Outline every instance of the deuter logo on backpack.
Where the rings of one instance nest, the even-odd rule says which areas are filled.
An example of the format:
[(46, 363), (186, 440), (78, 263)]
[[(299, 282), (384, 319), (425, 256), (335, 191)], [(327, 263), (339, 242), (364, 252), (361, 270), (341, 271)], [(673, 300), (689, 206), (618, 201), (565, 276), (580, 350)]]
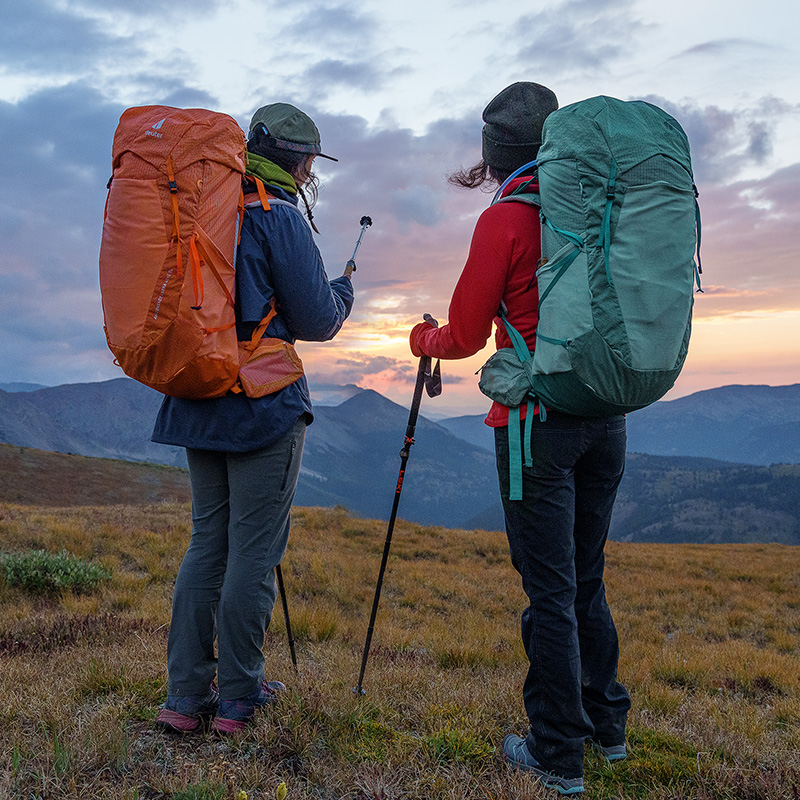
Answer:
[(145, 136), (151, 136), (161, 139), (163, 136), (163, 134), (159, 132), (163, 125), (166, 120), (166, 116), (158, 122), (151, 126), (151, 128), (145, 131)]

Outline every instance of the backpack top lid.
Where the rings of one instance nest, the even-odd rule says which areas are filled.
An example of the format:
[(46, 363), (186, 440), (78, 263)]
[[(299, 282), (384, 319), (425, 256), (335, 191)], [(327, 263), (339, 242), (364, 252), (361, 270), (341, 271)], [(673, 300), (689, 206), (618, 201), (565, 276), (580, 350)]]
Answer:
[(691, 174), (691, 162), (688, 138), (679, 123), (663, 110), (645, 101), (623, 101), (607, 96), (598, 96), (566, 106), (551, 113), (544, 122), (543, 143), (539, 151), (538, 165), (551, 161), (577, 158), (599, 174), (608, 175), (613, 160), (617, 165), (617, 174), (623, 174), (652, 156), (663, 155), (677, 162)]
[(113, 168), (117, 168), (123, 153), (131, 152), (158, 169), (162, 169), (167, 156), (171, 155), (177, 172), (198, 160), (212, 160), (243, 174), (245, 170), (245, 136), (237, 122), (227, 114), (201, 109), (183, 109), (166, 106), (145, 106), (129, 108), (122, 114), (113, 142)]

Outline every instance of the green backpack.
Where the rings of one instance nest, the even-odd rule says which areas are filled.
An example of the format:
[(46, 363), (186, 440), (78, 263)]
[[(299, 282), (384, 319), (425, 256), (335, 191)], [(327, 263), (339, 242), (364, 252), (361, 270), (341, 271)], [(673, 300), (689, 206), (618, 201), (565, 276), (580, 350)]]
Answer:
[[(528, 202), (541, 207), (542, 265), (537, 270), (539, 313), (536, 347), (532, 353), (500, 312), (515, 348), (498, 351), (482, 369), (481, 391), (513, 408), (526, 400), (573, 415), (602, 417), (638, 410), (660, 399), (675, 383), (688, 351), (695, 280), (699, 289), (700, 220), (687, 137), (676, 120), (651, 103), (598, 96), (559, 109), (546, 118), (538, 160), (518, 170), (516, 175), (536, 165), (538, 175), (496, 202)], [(539, 195), (529, 188), (538, 179)], [(530, 419), (524, 439), (530, 436)], [(531, 447), (525, 442), (526, 459)]]

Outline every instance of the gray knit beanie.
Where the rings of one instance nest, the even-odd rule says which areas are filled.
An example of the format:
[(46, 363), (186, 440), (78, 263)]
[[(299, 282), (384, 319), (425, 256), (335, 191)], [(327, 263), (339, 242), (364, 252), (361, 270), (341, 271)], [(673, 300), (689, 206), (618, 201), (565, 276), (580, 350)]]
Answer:
[(557, 96), (548, 88), (533, 82), (517, 82), (503, 89), (485, 108), (483, 114), (484, 125), (482, 150), (484, 162), (493, 168), (511, 172), (536, 158), (541, 144), (542, 128), (546, 117), (558, 108)]

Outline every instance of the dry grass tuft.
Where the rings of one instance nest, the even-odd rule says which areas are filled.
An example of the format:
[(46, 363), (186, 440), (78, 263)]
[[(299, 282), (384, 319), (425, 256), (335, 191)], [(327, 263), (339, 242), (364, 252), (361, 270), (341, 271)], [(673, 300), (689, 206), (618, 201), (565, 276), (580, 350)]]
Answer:
[[(19, 588), (0, 584), (0, 747), (7, 756), (0, 767), (0, 798), (226, 799), (246, 789), (249, 799), (272, 798), (281, 781), (288, 787), (287, 800), (367, 800), (544, 798), (552, 795), (504, 766), (495, 749), (505, 733), (526, 728), (520, 693), (526, 664), (518, 633), (523, 597), (502, 533), (448, 530), (398, 522), (362, 698), (353, 695), (385, 533), (384, 523), (350, 518), (345, 509), (296, 509), (284, 572), (300, 662), (300, 674), (293, 674), (279, 605), (264, 643), (268, 674), (288, 684), (290, 693), (241, 738), (223, 741), (208, 735), (168, 737), (151, 726), (166, 689), (165, 654), (172, 585), (189, 536), (189, 509), (179, 504), (104, 507), (36, 508), (0, 504), (0, 533), (4, 552), (62, 549), (110, 569), (114, 576), (93, 595), (34, 596)], [(587, 751), (587, 798), (719, 800), (782, 800), (800, 795), (800, 550), (774, 545), (661, 546), (611, 543), (608, 548), (608, 593), (621, 634), (621, 678), (631, 690), (630, 759), (611, 768)]]

